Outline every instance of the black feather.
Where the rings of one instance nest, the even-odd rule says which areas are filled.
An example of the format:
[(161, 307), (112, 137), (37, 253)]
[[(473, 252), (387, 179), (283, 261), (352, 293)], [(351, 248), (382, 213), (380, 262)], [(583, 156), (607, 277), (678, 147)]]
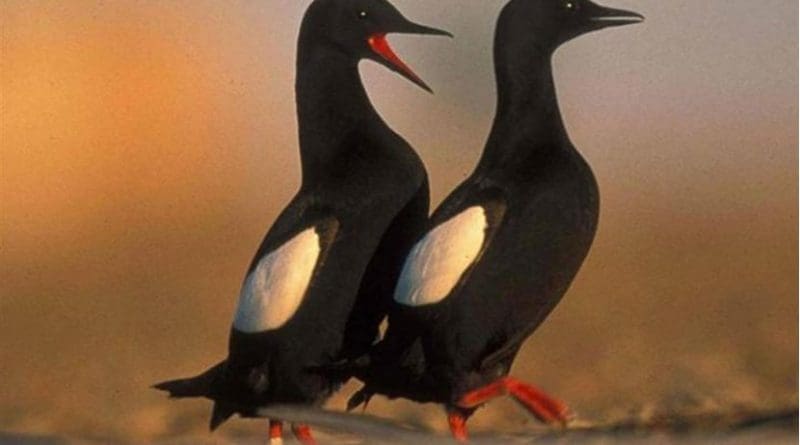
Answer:
[(169, 392), (171, 398), (200, 397), (210, 397), (213, 391), (215, 382), (226, 364), (223, 361), (197, 376), (189, 378), (172, 380), (163, 382), (153, 385), (153, 388), (164, 391)]
[(235, 406), (231, 404), (224, 402), (219, 401), (215, 401), (213, 408), (212, 413), (209, 424), (210, 431), (214, 431), (223, 423), (231, 417), (237, 411)]

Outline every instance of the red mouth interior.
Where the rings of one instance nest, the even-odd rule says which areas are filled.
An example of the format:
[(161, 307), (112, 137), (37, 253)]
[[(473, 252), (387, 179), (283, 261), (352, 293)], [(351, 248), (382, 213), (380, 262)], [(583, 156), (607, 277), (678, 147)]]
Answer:
[(371, 36), (366, 40), (374, 52), (378, 54), (400, 71), (415, 82), (421, 85), (425, 85), (421, 78), (414, 73), (393, 51), (389, 45), (385, 34), (379, 33)]

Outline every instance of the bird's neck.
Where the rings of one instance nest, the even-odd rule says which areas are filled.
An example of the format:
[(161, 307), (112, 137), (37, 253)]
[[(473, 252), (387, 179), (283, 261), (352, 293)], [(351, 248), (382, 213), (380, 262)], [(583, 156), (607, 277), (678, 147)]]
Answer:
[[(508, 45), (496, 44), (494, 53), (497, 88), (497, 107), (492, 129), (477, 169), (491, 169), (524, 165), (526, 161), (539, 159), (543, 151), (555, 149), (569, 145), (565, 143), (568, 139), (559, 109), (552, 70), (552, 52), (541, 49), (533, 42), (516, 47)], [(502, 36), (497, 36), (496, 41), (503, 42)]]
[(344, 154), (350, 144), (345, 144), (353, 132), (363, 127), (380, 121), (366, 94), (358, 70), (358, 61), (333, 48), (306, 38), (301, 34), (298, 50), (295, 92), (297, 108), (300, 150), (304, 182), (313, 178), (316, 172), (324, 171), (326, 166)]

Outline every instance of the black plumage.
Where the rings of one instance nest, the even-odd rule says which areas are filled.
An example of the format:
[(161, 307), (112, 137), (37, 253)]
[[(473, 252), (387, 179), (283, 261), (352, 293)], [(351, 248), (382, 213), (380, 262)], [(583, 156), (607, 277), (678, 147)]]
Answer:
[[(230, 334), (228, 358), (198, 377), (161, 383), (155, 386), (175, 397), (206, 397), (215, 401), (211, 422), (212, 430), (235, 413), (251, 417), (259, 407), (277, 403), (320, 405), (348, 376), (343, 374), (325, 375), (312, 370), (344, 356), (362, 355), (377, 337), (378, 326), (390, 303), (392, 288), (407, 251), (423, 229), (428, 215), (428, 182), (424, 166), (409, 144), (387, 126), (370, 103), (358, 72), (358, 62), (365, 57), (381, 63), (428, 90), (427, 86), (395, 56), (384, 40), (386, 33), (448, 34), (442, 31), (409, 22), (386, 0), (315, 0), (305, 13), (299, 36), (297, 55), (296, 95), (303, 185), (272, 226), (254, 257), (242, 293), (261, 302), (279, 297), (249, 294), (278, 287), (268, 280), (293, 279), (270, 272), (272, 265), (288, 262), (285, 276), (297, 269), (291, 262), (309, 252), (314, 255), (313, 271), (297, 307), (280, 325), (261, 330), (237, 328), (239, 317), (243, 325), (260, 327), (271, 314), (238, 313)], [(311, 441), (307, 430), (300, 428), (298, 438)], [(254, 275), (267, 273), (261, 282), (248, 280)], [(286, 245), (294, 257), (279, 250)], [(280, 435), (280, 423), (270, 433)], [(292, 292), (300, 285), (286, 284)], [(307, 244), (306, 239), (318, 240), (318, 244)]]
[[(477, 406), (500, 394), (509, 393), (544, 422), (565, 422), (568, 415), (565, 405), (530, 386), (508, 376), (513, 361), (524, 340), (544, 321), (566, 292), (591, 247), (598, 221), (599, 195), (593, 172), (569, 139), (559, 111), (551, 65), (552, 55), (559, 45), (579, 35), (605, 27), (640, 22), (640, 14), (601, 7), (587, 0), (511, 0), (503, 9), (496, 28), (494, 52), (498, 97), (495, 120), (482, 156), (474, 172), (444, 200), (431, 217), (427, 230), (409, 257), (398, 286), (386, 336), (368, 356), (344, 365), (356, 368), (366, 386), (351, 398), (350, 407), (366, 402), (373, 393), (447, 405), (452, 431), (456, 438), (466, 439), (465, 421)], [(449, 270), (436, 264), (446, 261), (424, 251), (426, 243), (445, 251), (448, 243), (466, 243), (476, 222), (483, 224), (480, 248), (446, 295), (436, 295), (424, 289), (425, 281), (442, 278), (413, 273), (415, 262), (424, 263), (418, 270)], [(472, 216), (457, 224), (458, 218), (478, 207), (484, 218)], [(469, 254), (463, 249), (451, 256)]]

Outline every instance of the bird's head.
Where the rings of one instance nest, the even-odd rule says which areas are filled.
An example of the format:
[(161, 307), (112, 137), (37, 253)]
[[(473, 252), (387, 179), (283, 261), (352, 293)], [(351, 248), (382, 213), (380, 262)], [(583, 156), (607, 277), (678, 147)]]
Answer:
[(532, 38), (540, 49), (547, 51), (553, 51), (560, 45), (583, 34), (609, 27), (640, 23), (644, 20), (643, 16), (635, 12), (601, 6), (589, 0), (512, 0), (504, 7), (497, 29), (503, 31), (501, 35), (507, 40)]
[(427, 91), (431, 91), (424, 81), (411, 70), (394, 52), (386, 40), (386, 35), (391, 33), (452, 36), (446, 31), (418, 24), (407, 19), (392, 5), (386, 0), (314, 0), (308, 11), (304, 20), (304, 27), (316, 37), (317, 41), (343, 53), (355, 61), (366, 58), (373, 60), (400, 74)]

